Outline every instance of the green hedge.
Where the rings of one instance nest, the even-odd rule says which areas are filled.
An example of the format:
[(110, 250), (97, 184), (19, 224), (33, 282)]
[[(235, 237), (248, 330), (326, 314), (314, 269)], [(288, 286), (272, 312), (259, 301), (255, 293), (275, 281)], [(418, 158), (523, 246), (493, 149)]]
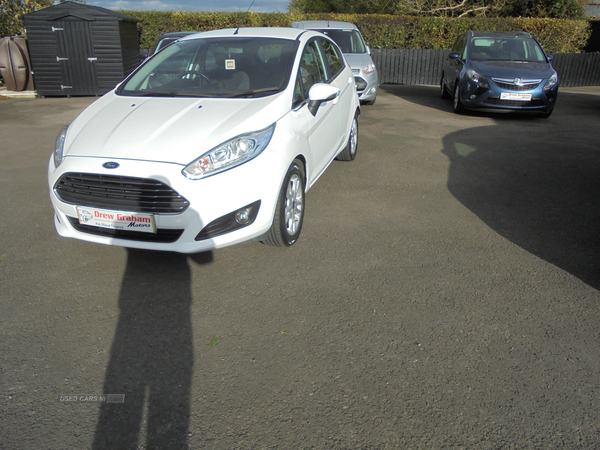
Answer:
[(457, 34), (469, 30), (526, 31), (532, 33), (549, 53), (577, 53), (582, 52), (591, 33), (589, 22), (582, 20), (545, 19), (535, 18), (509, 18), (489, 19), (473, 18), (465, 19), (430, 17), (408, 17), (389, 15), (313, 14), (284, 13), (204, 12), (119, 11), (139, 20), (140, 42), (142, 48), (151, 48), (161, 32), (184, 31), (206, 31), (216, 29), (253, 26), (260, 27), (285, 27), (298, 20), (318, 20), (325, 19), (346, 21), (354, 23), (358, 26), (367, 42), (372, 48), (391, 49), (449, 49)]

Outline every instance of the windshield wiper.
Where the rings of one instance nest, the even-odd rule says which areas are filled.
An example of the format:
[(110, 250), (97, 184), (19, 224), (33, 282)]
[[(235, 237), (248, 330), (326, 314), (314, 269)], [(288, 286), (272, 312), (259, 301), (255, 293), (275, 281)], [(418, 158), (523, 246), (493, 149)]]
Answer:
[(268, 87), (270, 88), (265, 88), (253, 90), (248, 90), (236, 93), (225, 95), (222, 96), (225, 98), (248, 97), (254, 96), (258, 94), (266, 94), (272, 92), (276, 92), (280, 91), (280, 87)]
[(158, 92), (136, 91), (133, 92), (127, 92), (127, 95), (146, 97), (166, 97), (173, 98), (175, 97), (188, 98), (192, 97), (197, 98), (209, 98), (222, 97), (218, 94), (198, 94), (194, 93), (170, 92)]
[(157, 92), (139, 91), (135, 91), (130, 94), (131, 95), (137, 96), (152, 97), (174, 97), (178, 96), (178, 92)]

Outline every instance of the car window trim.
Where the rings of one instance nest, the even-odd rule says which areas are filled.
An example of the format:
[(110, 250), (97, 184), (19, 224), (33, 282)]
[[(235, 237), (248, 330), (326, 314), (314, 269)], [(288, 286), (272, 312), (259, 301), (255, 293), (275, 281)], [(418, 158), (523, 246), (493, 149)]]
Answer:
[[(326, 71), (328, 76), (327, 80), (328, 84), (343, 72), (343, 69), (346, 63), (345, 59), (343, 57), (343, 53), (337, 44), (330, 38), (326, 39), (319, 37), (318, 40), (318, 47), (323, 53), (326, 69)], [(341, 64), (340, 69), (336, 73), (332, 73), (331, 67), (328, 60), (326, 56), (326, 51), (321, 43), (325, 40), (332, 44), (337, 49), (336, 53), (338, 53), (337, 55), (340, 59), (343, 64)]]

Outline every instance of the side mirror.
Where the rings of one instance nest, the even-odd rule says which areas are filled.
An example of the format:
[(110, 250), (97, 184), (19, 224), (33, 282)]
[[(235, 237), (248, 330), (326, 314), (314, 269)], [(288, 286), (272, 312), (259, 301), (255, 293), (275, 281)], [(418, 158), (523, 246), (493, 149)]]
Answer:
[(366, 46), (366, 50), (369, 55), (371, 55), (371, 50), (369, 46), (367, 44)]
[(340, 89), (324, 83), (316, 83), (310, 88), (309, 93), (309, 102), (308, 106), (309, 110), (313, 116), (315, 116), (321, 104), (325, 102), (335, 100), (341, 93)]
[(548, 54), (546, 55), (549, 62), (550, 62), (554, 59), (553, 56), (554, 55)]
[(459, 58), (459, 54), (457, 52), (453, 52), (448, 55), (449, 59), (458, 60)]

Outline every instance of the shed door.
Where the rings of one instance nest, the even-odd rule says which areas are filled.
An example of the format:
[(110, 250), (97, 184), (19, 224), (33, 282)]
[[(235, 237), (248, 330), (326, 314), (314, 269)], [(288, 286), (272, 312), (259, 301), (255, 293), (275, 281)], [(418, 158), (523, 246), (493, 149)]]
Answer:
[(89, 22), (81, 21), (56, 21), (53, 26), (53, 30), (57, 35), (58, 51), (57, 59), (61, 69), (62, 81), (62, 89), (66, 95), (98, 95), (97, 79), (96, 72), (96, 59), (94, 56), (90, 24)]

